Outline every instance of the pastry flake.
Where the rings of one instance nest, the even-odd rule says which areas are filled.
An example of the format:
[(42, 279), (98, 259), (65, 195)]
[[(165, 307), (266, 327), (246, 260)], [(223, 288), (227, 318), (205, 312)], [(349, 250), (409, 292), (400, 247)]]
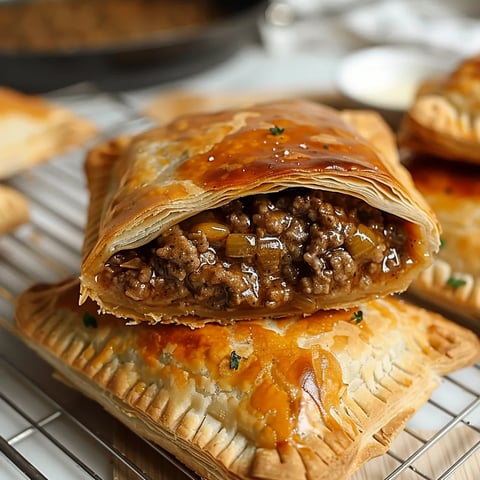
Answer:
[(435, 155), (453, 160), (480, 163), (480, 151), (478, 147), (480, 140), (480, 55), (463, 61), (453, 72), (443, 78), (429, 80), (420, 86), (416, 98), (404, 117), (399, 132), (399, 140), (401, 145), (411, 151)]
[(129, 139), (120, 139), (93, 149), (86, 164), (91, 200), (81, 273), (81, 299), (93, 298), (104, 311), (137, 321), (198, 323), (196, 316), (223, 322), (261, 316), (280, 317), (299, 312), (309, 314), (319, 309), (349, 307), (364, 299), (406, 289), (413, 277), (429, 264), (439, 245), (438, 223), (392, 150), (385, 150), (378, 134), (378, 120), (364, 114), (339, 114), (336, 110), (306, 101), (288, 101), (214, 113), (185, 116), (172, 123)]
[(392, 439), (427, 399), (438, 383), (440, 375), (471, 364), (480, 358), (480, 343), (474, 334), (436, 314), (392, 298), (375, 300), (350, 309), (317, 313), (308, 318), (244, 321), (229, 325), (209, 324), (199, 330), (180, 325), (148, 325), (126, 326), (115, 317), (97, 314), (97, 307), (91, 300), (78, 307), (78, 280), (55, 285), (34, 286), (19, 298), (16, 311), (16, 327), (20, 336), (76, 388), (99, 403), (131, 429), (171, 452), (199, 475), (214, 479), (345, 479), (363, 463), (387, 450)]
[(75, 115), (64, 108), (53, 104), (36, 96), (28, 95), (0, 86), (0, 178), (6, 178), (30, 168), (63, 152), (70, 148), (81, 144), (93, 136), (96, 131), (95, 127), (88, 121)]

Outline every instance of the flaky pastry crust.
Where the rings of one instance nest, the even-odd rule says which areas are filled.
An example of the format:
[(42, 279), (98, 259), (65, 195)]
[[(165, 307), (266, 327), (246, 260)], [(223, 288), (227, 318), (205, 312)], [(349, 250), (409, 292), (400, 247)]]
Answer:
[(400, 145), (407, 148), (411, 151), (427, 153), (454, 160), (465, 161), (476, 163), (480, 163), (480, 151), (478, 147), (480, 140), (480, 55), (468, 59), (461, 63), (458, 68), (445, 77), (428, 81), (419, 87), (418, 93), (416, 98), (404, 117), (399, 132)]
[(0, 158), (0, 178), (7, 178), (34, 166), (64, 152), (69, 148), (80, 145), (93, 136), (97, 128), (89, 121), (77, 116), (66, 109), (35, 96), (27, 95), (4, 87), (0, 87)]
[(23, 339), (77, 389), (98, 402), (127, 426), (171, 452), (199, 475), (213, 479), (344, 479), (368, 459), (386, 452), (392, 439), (437, 386), (438, 376), (470, 364), (480, 357), (480, 343), (473, 333), (435, 314), (392, 298), (376, 300), (348, 310), (317, 313), (307, 319), (245, 321), (226, 326), (211, 324), (199, 329), (176, 325), (147, 325), (127, 326), (110, 315), (96, 315), (96, 306), (91, 302), (77, 306), (78, 280), (57, 285), (32, 287), (17, 300), (16, 326)]
[[(412, 225), (409, 234), (415, 260), (404, 273), (386, 281), (374, 283), (366, 290), (355, 289), (347, 294), (323, 296), (317, 308), (342, 308), (368, 298), (406, 289), (415, 275), (429, 264), (439, 244), (438, 224), (430, 209), (416, 190), (407, 171), (400, 164), (388, 135), (381, 135), (388, 127), (379, 127), (379, 117), (367, 113), (339, 112), (324, 106), (304, 101), (287, 101), (222, 112), (185, 116), (166, 126), (157, 128), (131, 139), (120, 139), (100, 146), (89, 154), (86, 165), (91, 200), (81, 273), (81, 299), (93, 298), (103, 311), (139, 321), (159, 322), (197, 321), (192, 316), (185, 320), (185, 305), (171, 304), (155, 312), (151, 306), (116, 296), (112, 290), (101, 285), (98, 278), (107, 261), (114, 253), (146, 244), (174, 225), (203, 211), (222, 206), (233, 200), (255, 194), (270, 193), (297, 187), (337, 192), (355, 197), (380, 210), (393, 214)], [(213, 315), (213, 311), (199, 311), (189, 304), (188, 313), (206, 317)], [(223, 320), (239, 319), (234, 310), (228, 315), (219, 313)], [(271, 134), (270, 128), (282, 129), (280, 135)]]

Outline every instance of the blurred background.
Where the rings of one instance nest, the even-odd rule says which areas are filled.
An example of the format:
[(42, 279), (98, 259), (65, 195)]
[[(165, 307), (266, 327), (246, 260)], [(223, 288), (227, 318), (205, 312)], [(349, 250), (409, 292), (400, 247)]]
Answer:
[[(476, 0), (312, 0), (54, 0), (0, 0), (0, 83), (28, 92), (45, 92), (83, 82), (92, 82), (103, 89), (124, 91), (154, 86), (175, 87), (187, 80), (193, 86), (208, 90), (227, 89), (267, 89), (311, 91), (331, 91), (336, 88), (350, 95), (356, 95), (347, 79), (357, 74), (357, 70), (344, 71), (344, 61), (354, 53), (366, 53), (365, 57), (355, 59), (359, 68), (373, 61), (377, 67), (369, 72), (369, 80), (380, 75), (377, 88), (395, 89), (397, 107), (409, 93), (410, 86), (382, 85), (409, 69), (409, 79), (447, 69), (464, 57), (480, 53), (480, 3)], [(372, 47), (380, 46), (385, 50), (371, 51)], [(394, 70), (400, 62), (400, 72)]]

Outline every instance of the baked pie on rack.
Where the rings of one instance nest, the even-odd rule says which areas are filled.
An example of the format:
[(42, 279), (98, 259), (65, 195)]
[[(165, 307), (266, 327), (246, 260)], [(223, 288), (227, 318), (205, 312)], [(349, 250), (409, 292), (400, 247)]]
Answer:
[(78, 306), (79, 283), (75, 279), (56, 285), (36, 286), (22, 294), (17, 303), (16, 324), (18, 332), (28, 345), (49, 363), (74, 387), (97, 402), (132, 430), (164, 448), (201, 476), (210, 479), (345, 479), (367, 460), (386, 452), (393, 438), (411, 417), (427, 400), (439, 382), (439, 376), (468, 365), (480, 359), (480, 343), (473, 333), (440, 316), (391, 297), (364, 302), (354, 308), (318, 312), (306, 318), (302, 316), (279, 319), (247, 320), (224, 325), (213, 322), (195, 330), (183, 325), (145, 324), (129, 326), (110, 315), (97, 314), (97, 304), (89, 300)]

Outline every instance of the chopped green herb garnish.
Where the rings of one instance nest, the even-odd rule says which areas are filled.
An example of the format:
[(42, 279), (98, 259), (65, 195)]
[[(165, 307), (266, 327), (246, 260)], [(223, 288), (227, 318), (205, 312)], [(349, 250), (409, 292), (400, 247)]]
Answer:
[(240, 363), (241, 356), (236, 353), (236, 351), (232, 351), (230, 355), (230, 369), (232, 369), (237, 370), (239, 366), (239, 361)]
[(96, 318), (87, 312), (85, 312), (83, 316), (83, 323), (85, 327), (90, 328), (97, 328), (97, 322)]
[(275, 125), (274, 127), (269, 128), (270, 133), (273, 135), (281, 135), (285, 130), (285, 128), (282, 128)]
[(329, 150), (329, 145), (328, 144), (324, 144), (323, 147), (324, 149)]
[(363, 311), (361, 310), (354, 312), (351, 318), (351, 320), (358, 324), (359, 323), (363, 320)]
[(446, 244), (446, 240), (445, 239), (441, 237), (440, 240), (440, 247), (438, 248), (442, 249), (444, 248)]
[(466, 283), (466, 281), (462, 279), (453, 277), (449, 277), (446, 283), (446, 284), (454, 289), (458, 288), (465, 285)]

